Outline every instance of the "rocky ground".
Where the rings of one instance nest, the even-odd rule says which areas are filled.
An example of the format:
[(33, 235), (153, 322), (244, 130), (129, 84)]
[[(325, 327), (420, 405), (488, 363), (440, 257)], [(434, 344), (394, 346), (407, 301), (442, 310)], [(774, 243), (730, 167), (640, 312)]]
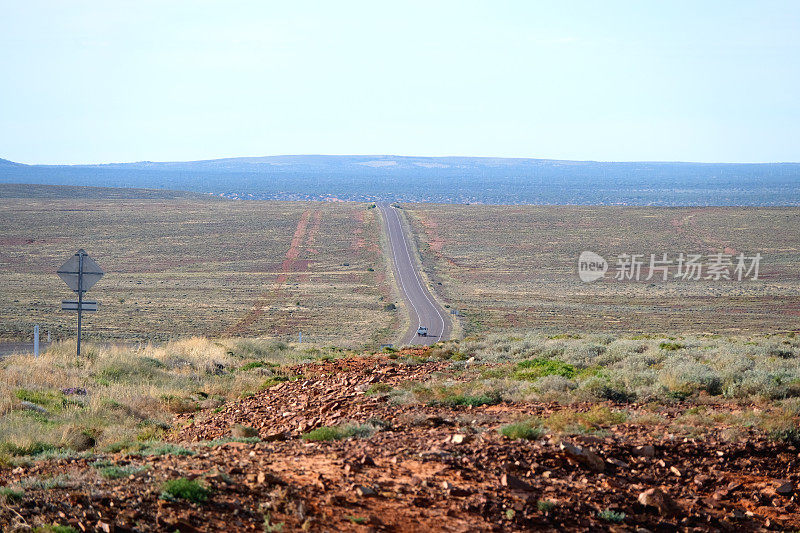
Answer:
[[(796, 488), (800, 481), (800, 457), (796, 448), (749, 429), (734, 442), (723, 437), (722, 428), (709, 428), (700, 438), (677, 437), (668, 431), (668, 421), (681, 413), (681, 406), (663, 408), (657, 423), (626, 422), (592, 434), (566, 435), (546, 434), (534, 440), (511, 440), (497, 432), (498, 427), (526, 416), (545, 417), (566, 408), (555, 404), (504, 404), (467, 407), (392, 404), (377, 386), (425, 380), (434, 373), (446, 371), (449, 361), (409, 365), (378, 355), (314, 363), (291, 369), (300, 378), (279, 383), (254, 396), (215, 409), (178, 417), (173, 440), (193, 455), (171, 453), (150, 455), (124, 453), (34, 461), (24, 465), (0, 465), (0, 485), (25, 488), (20, 493), (0, 495), (0, 521), (8, 531), (43, 524), (70, 525), (78, 531), (456, 531), (595, 530), (637, 531), (798, 530), (800, 522)], [(300, 437), (308, 430), (347, 422), (371, 424), (374, 435), (313, 443)], [(210, 491), (206, 502), (192, 502), (163, 496), (163, 482), (178, 478), (195, 479)], [(228, 442), (207, 443), (243, 432), (241, 426), (253, 427), (260, 437)], [(102, 465), (115, 465), (124, 475), (110, 479), (101, 475)], [(625, 405), (632, 421), (645, 406)]]

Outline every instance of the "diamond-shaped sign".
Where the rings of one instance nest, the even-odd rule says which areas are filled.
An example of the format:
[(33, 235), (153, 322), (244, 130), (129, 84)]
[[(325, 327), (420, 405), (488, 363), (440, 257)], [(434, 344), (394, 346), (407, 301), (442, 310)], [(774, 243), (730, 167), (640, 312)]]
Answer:
[(85, 251), (81, 249), (69, 259), (58, 269), (57, 274), (73, 291), (78, 292), (80, 287), (83, 293), (87, 291), (105, 274), (93, 259), (91, 259)]

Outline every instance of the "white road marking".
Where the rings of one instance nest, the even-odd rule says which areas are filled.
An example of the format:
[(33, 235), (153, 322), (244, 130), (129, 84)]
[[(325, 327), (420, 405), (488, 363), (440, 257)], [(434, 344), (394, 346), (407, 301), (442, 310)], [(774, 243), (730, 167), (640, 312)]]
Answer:
[[(445, 320), (438, 308), (428, 295), (422, 283), (417, 270), (415, 262), (411, 258), (407, 240), (406, 240), (401, 221), (394, 207), (389, 206), (389, 209), (393, 214), (397, 222), (402, 242), (413, 273), (419, 287), (421, 293), (431, 307), (436, 313), (440, 320), (442, 325), (436, 340), (438, 342), (441, 338), (444, 332), (445, 326)], [(391, 244), (397, 272), (403, 291), (406, 295), (406, 299), (410, 302), (420, 322), (418, 327), (422, 325), (421, 322), (422, 317), (413, 303), (413, 301), (406, 289), (402, 279), (394, 245), (391, 241), (391, 227), (387, 218), (387, 224), (390, 228), (390, 244)]]

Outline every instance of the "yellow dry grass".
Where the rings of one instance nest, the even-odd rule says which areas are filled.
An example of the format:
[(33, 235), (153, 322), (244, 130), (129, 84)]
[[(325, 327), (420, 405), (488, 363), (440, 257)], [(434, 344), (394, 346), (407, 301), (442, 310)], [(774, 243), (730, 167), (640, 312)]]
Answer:
[(10, 356), (0, 361), (0, 453), (23, 454), (38, 447), (80, 449), (97, 446), (102, 447), (115, 442), (158, 439), (169, 426), (175, 413), (195, 411), (201, 407), (212, 408), (226, 401), (252, 393), (277, 376), (288, 377), (282, 366), (342, 352), (335, 350), (324, 350), (306, 345), (287, 345), (276, 341), (253, 339), (228, 339), (216, 340), (194, 337), (157, 345), (144, 345), (139, 348), (88, 344), (81, 358), (76, 357), (74, 341), (56, 344), (36, 359), (31, 354)]

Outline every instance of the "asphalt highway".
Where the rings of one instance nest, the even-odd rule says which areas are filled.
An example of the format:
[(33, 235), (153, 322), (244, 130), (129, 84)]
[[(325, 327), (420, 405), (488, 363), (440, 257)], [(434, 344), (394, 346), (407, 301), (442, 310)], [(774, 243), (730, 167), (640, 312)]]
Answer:
[[(395, 277), (410, 317), (409, 330), (402, 336), (400, 344), (405, 345), (419, 344), (430, 345), (441, 340), (448, 340), (452, 330), (449, 314), (444, 310), (432, 296), (419, 273), (417, 262), (412, 259), (413, 251), (410, 247), (411, 240), (401, 220), (398, 210), (387, 203), (376, 204), (382, 214), (391, 249)], [(416, 334), (420, 326), (428, 327), (428, 337), (421, 337)]]

